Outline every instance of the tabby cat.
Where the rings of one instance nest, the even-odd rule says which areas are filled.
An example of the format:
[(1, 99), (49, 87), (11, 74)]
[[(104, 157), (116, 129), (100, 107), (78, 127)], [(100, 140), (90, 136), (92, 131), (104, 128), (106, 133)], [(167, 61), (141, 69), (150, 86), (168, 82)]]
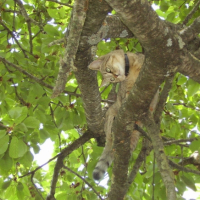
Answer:
[[(111, 83), (121, 82), (116, 101), (108, 110), (106, 114), (104, 129), (106, 136), (106, 143), (102, 154), (93, 172), (93, 177), (95, 180), (99, 180), (103, 178), (105, 173), (107, 169), (111, 164), (114, 158), (112, 147), (112, 129), (111, 131), (113, 121), (115, 116), (116, 116), (121, 105), (127, 97), (136, 80), (138, 76), (144, 60), (144, 55), (127, 52), (127, 54), (124, 54), (123, 50), (115, 50), (103, 56), (92, 62), (88, 67), (93, 70), (97, 70), (101, 72), (103, 79), (100, 87), (105, 86)], [(134, 130), (131, 135), (131, 153), (135, 149), (139, 138), (139, 132), (136, 130)], [(127, 71), (127, 64), (129, 68)]]

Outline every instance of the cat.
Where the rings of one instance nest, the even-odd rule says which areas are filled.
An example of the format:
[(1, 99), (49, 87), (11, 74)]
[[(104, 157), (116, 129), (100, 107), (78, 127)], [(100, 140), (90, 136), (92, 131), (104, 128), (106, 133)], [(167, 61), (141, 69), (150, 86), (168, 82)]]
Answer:
[[(88, 67), (93, 70), (97, 70), (101, 72), (102, 76), (102, 82), (100, 87), (106, 86), (110, 83), (114, 83), (121, 82), (117, 95), (116, 102), (111, 106), (109, 108), (106, 114), (104, 129), (106, 136), (106, 143), (102, 154), (93, 172), (93, 177), (95, 180), (99, 180), (103, 178), (105, 173), (107, 169), (111, 164), (114, 158), (112, 147), (112, 124), (115, 116), (116, 116), (121, 105), (128, 96), (130, 91), (132, 88), (138, 76), (144, 61), (144, 54), (135, 54), (128, 51), (125, 55), (123, 50), (115, 50), (99, 58), (91, 63)], [(134, 130), (131, 135), (131, 140), (130, 145), (131, 153), (135, 149), (138, 141), (140, 133), (136, 130)], [(155, 99), (153, 105), (155, 108)], [(129, 67), (129, 69), (126, 68)]]

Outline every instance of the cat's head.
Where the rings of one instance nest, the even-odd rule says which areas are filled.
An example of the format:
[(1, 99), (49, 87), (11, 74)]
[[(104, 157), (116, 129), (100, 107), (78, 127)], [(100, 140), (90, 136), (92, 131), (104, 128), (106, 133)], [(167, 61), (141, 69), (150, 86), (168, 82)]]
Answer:
[(124, 54), (123, 50), (115, 50), (117, 51), (113, 51), (106, 55), (101, 57), (94, 61), (89, 65), (89, 68), (93, 70), (97, 70), (101, 72), (103, 79), (100, 87), (102, 87), (107, 85), (110, 83), (120, 82), (124, 80), (125, 80), (126, 76), (125, 75), (125, 65)]

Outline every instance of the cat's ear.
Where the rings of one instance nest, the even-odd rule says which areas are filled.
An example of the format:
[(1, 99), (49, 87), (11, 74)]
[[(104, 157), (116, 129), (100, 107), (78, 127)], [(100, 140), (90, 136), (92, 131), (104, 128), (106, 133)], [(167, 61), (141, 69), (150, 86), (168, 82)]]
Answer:
[(92, 70), (100, 70), (100, 67), (102, 63), (102, 60), (96, 60), (92, 62), (88, 67)]
[(100, 87), (103, 87), (109, 85), (110, 81), (107, 79), (103, 79), (101, 83)]

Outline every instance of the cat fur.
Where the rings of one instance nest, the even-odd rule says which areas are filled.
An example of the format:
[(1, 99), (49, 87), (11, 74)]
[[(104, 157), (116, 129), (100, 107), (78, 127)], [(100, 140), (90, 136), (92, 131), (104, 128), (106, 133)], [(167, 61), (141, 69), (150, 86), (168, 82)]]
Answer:
[[(102, 79), (101, 87), (107, 85), (111, 83), (121, 82), (117, 95), (117, 99), (115, 103), (111, 106), (109, 108), (106, 114), (104, 129), (106, 136), (106, 143), (102, 154), (99, 159), (93, 172), (93, 177), (95, 180), (99, 180), (103, 178), (105, 173), (107, 169), (111, 164), (114, 158), (112, 147), (113, 140), (112, 137), (112, 124), (115, 116), (116, 116), (121, 105), (127, 97), (135, 82), (138, 76), (144, 61), (144, 54), (135, 54), (127, 51), (127, 55), (129, 60), (129, 72), (127, 76), (125, 76), (125, 56), (123, 50), (115, 50), (103, 56), (92, 62), (89, 66), (90, 69), (100, 71), (102, 75)], [(131, 153), (135, 149), (139, 139), (139, 132), (136, 130), (134, 130), (131, 135), (131, 140), (130, 145)], [(153, 100), (153, 108), (157, 104), (157, 100)]]

